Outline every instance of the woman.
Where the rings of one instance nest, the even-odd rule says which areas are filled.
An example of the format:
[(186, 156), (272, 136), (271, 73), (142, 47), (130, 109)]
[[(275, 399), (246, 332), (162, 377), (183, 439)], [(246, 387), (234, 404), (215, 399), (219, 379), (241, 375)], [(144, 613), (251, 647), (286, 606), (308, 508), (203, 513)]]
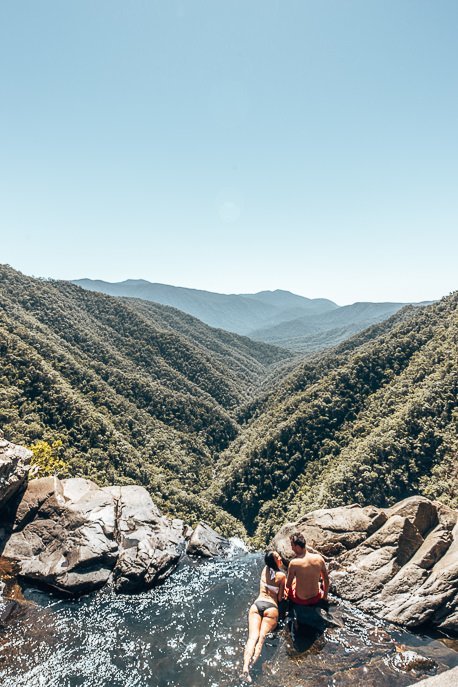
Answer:
[(259, 595), (250, 608), (248, 616), (249, 634), (244, 653), (244, 660), (242, 677), (248, 682), (252, 681), (249, 672), (250, 664), (254, 665), (261, 653), (267, 634), (273, 631), (277, 625), (279, 614), (278, 604), (284, 597), (286, 575), (279, 570), (283, 563), (281, 557), (277, 551), (270, 551), (265, 554), (265, 566), (261, 575)]

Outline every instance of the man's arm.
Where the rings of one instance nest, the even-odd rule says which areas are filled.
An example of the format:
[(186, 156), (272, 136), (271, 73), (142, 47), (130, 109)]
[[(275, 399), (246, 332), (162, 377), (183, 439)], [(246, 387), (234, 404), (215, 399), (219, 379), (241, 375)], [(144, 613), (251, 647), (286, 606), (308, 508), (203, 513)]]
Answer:
[(323, 580), (323, 588), (324, 586), (323, 592), (324, 590), (323, 599), (327, 599), (328, 592), (330, 584), (330, 582), (329, 578), (325, 561), (322, 558), (321, 571), (321, 576)]

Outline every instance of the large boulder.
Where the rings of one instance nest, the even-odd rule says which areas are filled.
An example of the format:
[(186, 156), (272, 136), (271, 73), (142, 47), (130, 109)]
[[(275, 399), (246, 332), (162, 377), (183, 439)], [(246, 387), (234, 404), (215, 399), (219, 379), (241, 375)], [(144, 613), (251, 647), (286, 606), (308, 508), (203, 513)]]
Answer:
[(113, 573), (115, 589), (119, 592), (131, 592), (150, 587), (162, 581), (173, 571), (183, 552), (185, 543), (183, 521), (178, 519), (171, 520), (161, 515), (147, 491), (141, 486), (104, 487), (104, 492), (113, 498), (116, 510), (116, 536), (119, 548), (118, 558)]
[(414, 554), (384, 586), (377, 594), (368, 596), (361, 604), (361, 608), (374, 613), (382, 613), (387, 620), (414, 628), (430, 622), (445, 630), (456, 633), (458, 629), (458, 528), (455, 511), (450, 511), (444, 518), (440, 518), (438, 525), (427, 534)]
[(91, 481), (83, 479), (60, 480), (51, 477), (31, 481), (19, 506), (11, 535), (3, 551), (4, 556), (18, 562), (20, 575), (29, 580), (71, 594), (76, 594), (94, 590), (106, 584), (117, 559), (118, 547), (114, 536), (115, 526), (115, 511), (113, 498), (104, 492)]
[(417, 496), (408, 498), (388, 509), (366, 508), (351, 506), (332, 509), (323, 509), (309, 513), (296, 522), (283, 526), (272, 542), (272, 547), (277, 549), (288, 561), (292, 556), (288, 536), (294, 531), (302, 531), (308, 543), (328, 558), (332, 582), (337, 595), (354, 603), (362, 609), (392, 622), (414, 629), (429, 624), (458, 635), (458, 513), (442, 504)]
[(186, 553), (191, 556), (198, 556), (207, 558), (226, 554), (230, 550), (231, 546), (230, 542), (215, 531), (207, 524), (201, 521), (197, 526), (192, 533), (187, 545)]
[(325, 556), (336, 556), (357, 546), (386, 522), (387, 516), (382, 510), (371, 506), (363, 507), (355, 505), (330, 509), (321, 509), (308, 513), (294, 523), (287, 523), (279, 531), (273, 540), (271, 546), (280, 553), (286, 562), (294, 556), (290, 544), (290, 537), (295, 531), (303, 534), (309, 547), (318, 550)]
[(12, 533), (3, 549), (3, 556), (18, 563), (19, 575), (28, 580), (73, 595), (94, 591), (112, 581), (119, 591), (138, 589), (156, 584), (169, 574), (178, 560), (184, 544), (182, 521), (172, 521), (162, 516), (143, 487), (121, 487), (101, 488), (89, 480), (78, 478), (60, 480), (54, 477), (31, 480), (11, 522)]
[(339, 560), (340, 571), (335, 573), (333, 578), (338, 590), (339, 595), (349, 600), (365, 602), (367, 598), (382, 592), (387, 582), (394, 577), (420, 547), (423, 541), (421, 535), (409, 519), (395, 514), (376, 532), (350, 552), (346, 552)]
[(32, 456), (32, 452), (24, 447), (12, 443), (4, 439), (3, 431), (0, 431), (0, 512), (7, 503), (23, 486), (27, 480), (30, 467), (30, 461)]

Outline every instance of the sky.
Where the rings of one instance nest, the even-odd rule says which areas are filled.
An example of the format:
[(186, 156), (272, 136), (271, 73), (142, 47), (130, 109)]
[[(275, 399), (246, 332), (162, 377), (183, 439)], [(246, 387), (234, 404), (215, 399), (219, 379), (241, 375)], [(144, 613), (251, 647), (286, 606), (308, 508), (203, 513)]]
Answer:
[(0, 0), (0, 261), (30, 275), (67, 279), (90, 278), (117, 281), (133, 278), (226, 293), (245, 293), (281, 288), (312, 298), (324, 296), (342, 304), (358, 301), (417, 301), (437, 299), (458, 288), (458, 2), (454, 0), (85, 0)]

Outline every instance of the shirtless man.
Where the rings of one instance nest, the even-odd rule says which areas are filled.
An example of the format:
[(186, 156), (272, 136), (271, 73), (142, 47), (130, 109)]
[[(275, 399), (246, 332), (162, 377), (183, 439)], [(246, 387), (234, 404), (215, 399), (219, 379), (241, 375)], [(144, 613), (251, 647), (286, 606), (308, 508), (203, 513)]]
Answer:
[[(302, 534), (296, 533), (291, 536), (290, 541), (295, 557), (289, 564), (286, 584), (287, 598), (293, 603), (294, 613), (297, 621), (301, 622), (301, 607), (308, 606), (314, 606), (322, 600), (327, 600), (329, 585), (329, 578), (325, 562), (320, 554), (307, 551), (305, 539)], [(319, 585), (322, 580), (323, 586)]]

